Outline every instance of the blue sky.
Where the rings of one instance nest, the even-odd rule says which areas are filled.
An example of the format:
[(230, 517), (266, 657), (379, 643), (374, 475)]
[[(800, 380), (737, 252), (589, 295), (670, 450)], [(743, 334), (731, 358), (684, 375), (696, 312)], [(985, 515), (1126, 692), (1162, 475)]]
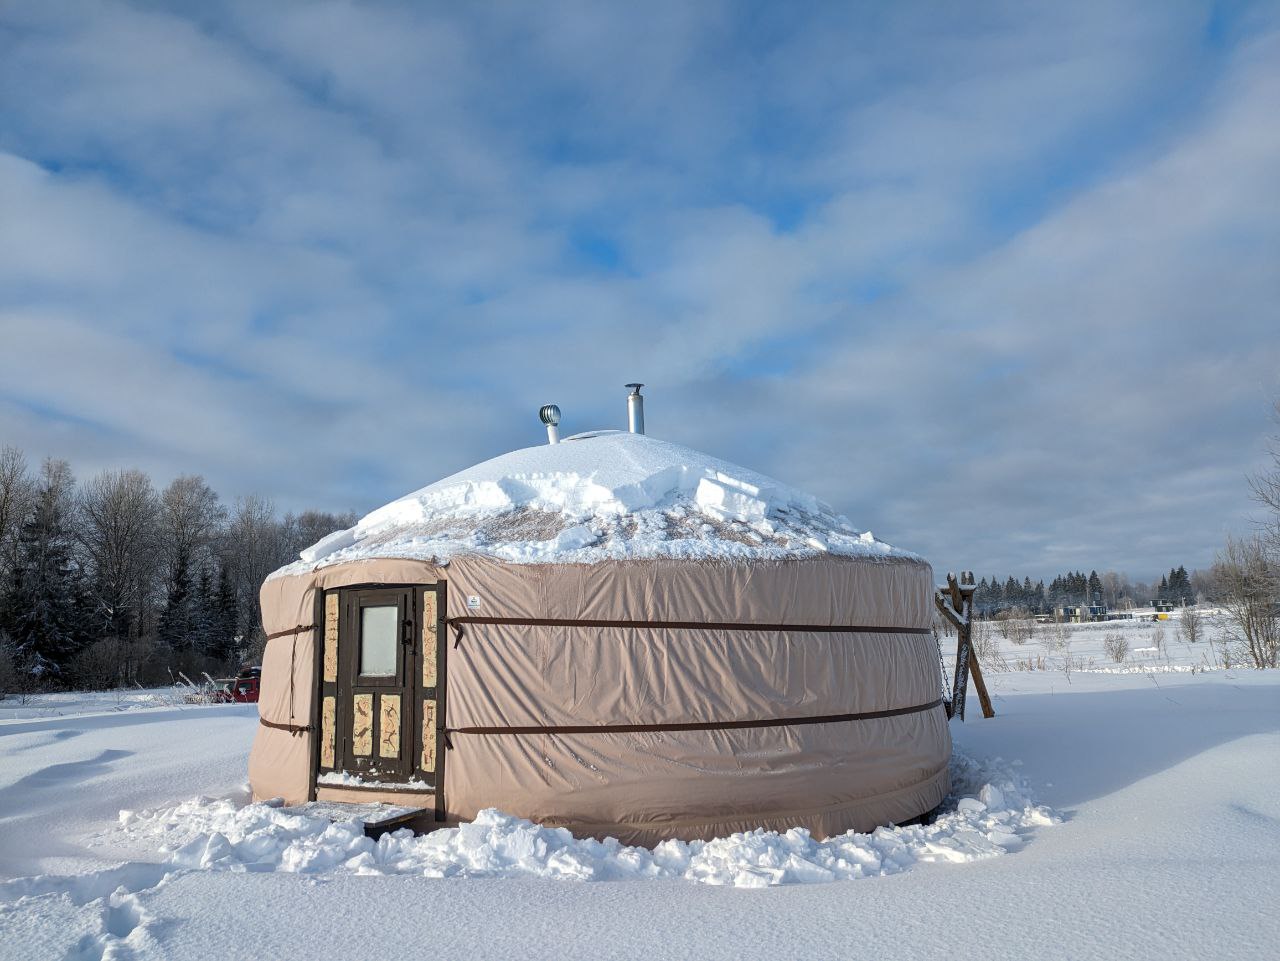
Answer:
[(1270, 407), (1280, 392), (1280, 20), (1276, 4), (1164, 3), (699, 4), (7, 3), (0, 18), (0, 442), (69, 459), (82, 476), (106, 467), (141, 466), (163, 483), (179, 472), (200, 471), (227, 497), (259, 491), (286, 508), (367, 509), (490, 455), (540, 441), (537, 406), (559, 402), (569, 431), (622, 424), (625, 381), (648, 383), (650, 432), (748, 465), (819, 493), (861, 526), (947, 566), (1038, 575), (1093, 565), (1148, 577), (1175, 564), (1206, 565), (1224, 536), (1251, 524), (1245, 474), (1263, 464)]

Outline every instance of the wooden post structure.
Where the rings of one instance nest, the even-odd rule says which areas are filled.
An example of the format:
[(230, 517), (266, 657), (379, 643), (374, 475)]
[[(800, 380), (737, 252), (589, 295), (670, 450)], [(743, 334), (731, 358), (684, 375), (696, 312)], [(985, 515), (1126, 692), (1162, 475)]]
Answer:
[(972, 599), (976, 588), (973, 572), (962, 572), (959, 580), (953, 572), (947, 575), (947, 584), (939, 587), (935, 594), (935, 605), (942, 616), (956, 629), (958, 637), (952, 696), (948, 716), (959, 716), (963, 722), (968, 679), (971, 674), (979, 697), (984, 717), (994, 717), (994, 711), (971, 642), (971, 630), (973, 610)]

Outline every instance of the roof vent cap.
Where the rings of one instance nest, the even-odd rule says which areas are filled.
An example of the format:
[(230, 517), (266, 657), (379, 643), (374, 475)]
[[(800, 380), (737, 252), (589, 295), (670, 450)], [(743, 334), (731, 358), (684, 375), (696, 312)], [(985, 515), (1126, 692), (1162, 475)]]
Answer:
[(548, 443), (554, 445), (560, 442), (558, 426), (561, 418), (561, 412), (558, 406), (554, 404), (548, 404), (541, 407), (539, 413), (540, 420), (546, 427), (548, 438)]

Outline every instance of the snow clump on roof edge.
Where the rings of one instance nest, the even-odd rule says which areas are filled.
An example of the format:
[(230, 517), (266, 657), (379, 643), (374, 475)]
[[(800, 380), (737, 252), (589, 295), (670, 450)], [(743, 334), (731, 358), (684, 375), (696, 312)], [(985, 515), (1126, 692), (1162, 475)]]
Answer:
[(665, 558), (742, 560), (791, 558), (824, 554), (910, 560), (919, 558), (858, 531), (823, 501), (766, 476), (682, 446), (638, 434), (611, 431), (577, 435), (557, 445), (541, 445), (504, 454), (436, 482), (368, 514), (352, 528), (329, 535), (301, 553), (300, 560), (275, 573), (294, 574), (342, 562), (379, 557), (425, 559), (443, 563), (462, 553), (481, 554), (516, 563), (588, 563), (604, 559)]

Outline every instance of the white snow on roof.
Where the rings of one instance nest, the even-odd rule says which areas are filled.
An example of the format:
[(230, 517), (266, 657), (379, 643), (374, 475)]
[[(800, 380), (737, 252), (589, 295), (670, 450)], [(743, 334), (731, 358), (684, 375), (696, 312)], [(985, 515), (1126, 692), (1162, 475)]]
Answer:
[(852, 527), (846, 519), (815, 497), (766, 476), (682, 446), (643, 435), (602, 430), (572, 437), (557, 445), (544, 445), (510, 452), (460, 472), (375, 510), (350, 529), (334, 533), (301, 553), (301, 560), (277, 572), (285, 575), (352, 560), (381, 557), (434, 559), (441, 564), (462, 553), (479, 553), (516, 563), (581, 562), (631, 558), (782, 558), (829, 553), (865, 557), (916, 558)]

